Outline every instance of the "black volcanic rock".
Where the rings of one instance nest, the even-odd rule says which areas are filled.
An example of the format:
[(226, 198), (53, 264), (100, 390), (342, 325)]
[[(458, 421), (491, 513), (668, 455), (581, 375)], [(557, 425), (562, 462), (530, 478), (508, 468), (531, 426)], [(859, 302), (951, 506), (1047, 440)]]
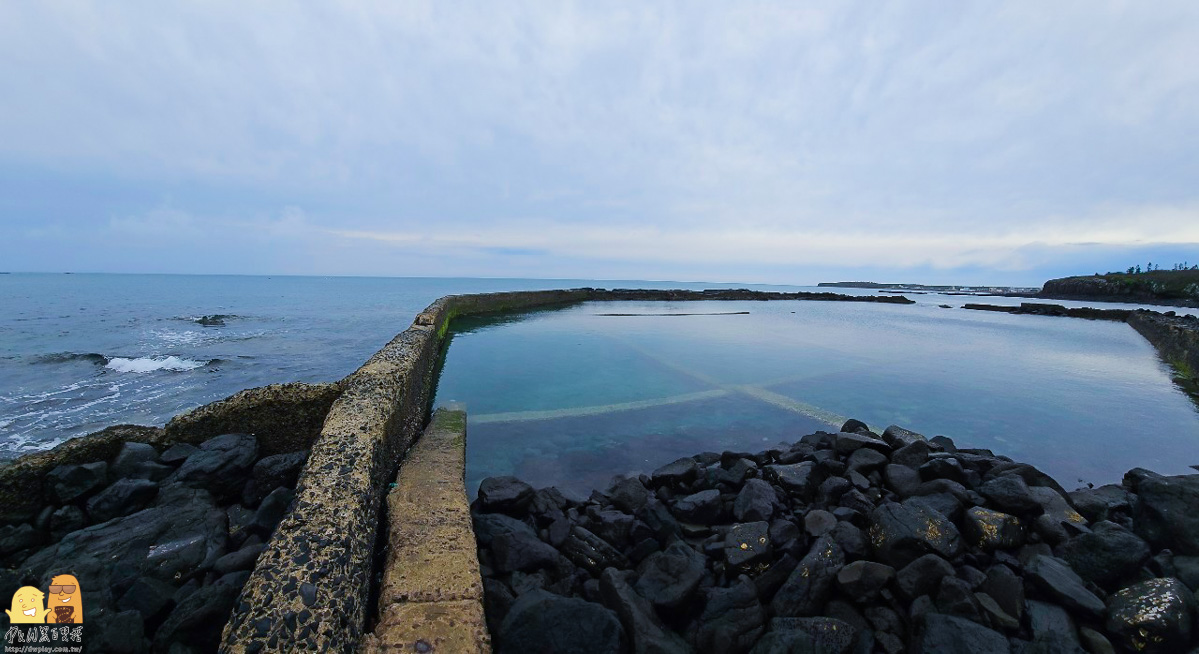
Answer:
[(519, 479), (510, 476), (486, 478), (482, 481), (478, 490), (478, 500), (487, 511), (505, 513), (512, 515), (519, 514), (527, 507), (533, 496), (533, 488)]
[(942, 514), (917, 501), (907, 500), (902, 503), (884, 503), (871, 513), (869, 535), (875, 552), (881, 560), (895, 567), (901, 567), (930, 552), (949, 558), (956, 556), (962, 549), (962, 543), (958, 529)]
[(1134, 533), (1112, 522), (1102, 521), (1093, 525), (1091, 532), (1078, 535), (1063, 545), (1063, 557), (1082, 578), (1101, 584), (1112, 582), (1135, 573), (1150, 557), (1150, 546)]
[(1183, 584), (1174, 578), (1156, 578), (1130, 586), (1115, 593), (1108, 599), (1106, 627), (1115, 642), (1130, 651), (1153, 653), (1183, 651), (1191, 640), (1195, 607), (1194, 594)]
[(535, 590), (521, 596), (511, 608), (503, 621), (498, 636), (498, 653), (554, 654), (558, 652), (575, 652), (579, 654), (609, 654), (620, 650), (625, 637), (620, 621), (614, 612), (598, 604), (579, 599), (561, 597), (542, 590)]
[(823, 536), (815, 541), (810, 549), (784, 584), (776, 593), (771, 604), (772, 613), (777, 616), (799, 616), (812, 615), (821, 609), (831, 596), (837, 574), (845, 562), (843, 553), (839, 545), (828, 536)]

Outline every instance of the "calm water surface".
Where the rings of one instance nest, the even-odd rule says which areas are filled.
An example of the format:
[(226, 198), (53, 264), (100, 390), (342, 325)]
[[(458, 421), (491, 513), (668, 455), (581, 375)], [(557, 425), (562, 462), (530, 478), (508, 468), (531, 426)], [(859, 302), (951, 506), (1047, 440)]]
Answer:
[[(537, 485), (559, 484), (581, 492), (605, 485), (614, 474), (646, 472), (677, 457), (707, 450), (756, 450), (858, 417), (879, 430), (893, 423), (930, 435), (949, 434), (962, 446), (983, 448), (1038, 465), (1071, 489), (1082, 482), (1116, 482), (1130, 467), (1143, 466), (1165, 473), (1184, 473), (1199, 460), (1199, 412), (1175, 386), (1151, 345), (1125, 324), (939, 308), (941, 299), (909, 306), (816, 302), (593, 303), (501, 321), (462, 323), (449, 348), (437, 395), (438, 402), (464, 401), (469, 409), (468, 486), (473, 490), (486, 475), (515, 474)], [(607, 313), (720, 313), (742, 311), (748, 315), (603, 316)]]

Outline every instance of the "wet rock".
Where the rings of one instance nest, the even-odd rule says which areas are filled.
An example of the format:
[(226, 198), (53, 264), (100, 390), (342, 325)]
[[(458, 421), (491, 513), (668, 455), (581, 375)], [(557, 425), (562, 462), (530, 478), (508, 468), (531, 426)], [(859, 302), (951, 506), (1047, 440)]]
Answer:
[(1010, 650), (1007, 639), (998, 632), (963, 618), (928, 612), (919, 623), (912, 645), (911, 651), (917, 654), (1007, 654)]
[(950, 563), (936, 554), (927, 554), (918, 558), (897, 572), (896, 577), (896, 586), (903, 596), (911, 600), (922, 595), (928, 595), (939, 587), (940, 582), (943, 577), (955, 575), (955, 570)]
[(891, 464), (884, 467), (883, 478), (887, 487), (897, 494), (901, 498), (905, 498), (913, 494), (920, 485), (921, 481), (919, 474), (915, 469), (901, 464)]
[(813, 537), (821, 536), (830, 532), (839, 523), (834, 515), (826, 511), (820, 510), (810, 510), (804, 517), (804, 529), (807, 534)]
[(875, 598), (880, 591), (894, 578), (896, 573), (894, 568), (875, 562), (863, 560), (858, 560), (844, 566), (837, 574), (837, 581), (843, 593), (856, 601), (862, 602)]
[(527, 484), (511, 476), (485, 478), (481, 483), (478, 492), (478, 500), (485, 511), (503, 513), (514, 515), (522, 514), (533, 497), (533, 488)]
[(79, 465), (68, 465), (56, 467), (47, 474), (44, 482), (51, 500), (57, 504), (69, 504), (88, 497), (103, 488), (107, 478), (107, 465), (104, 461)]
[(613, 485), (609, 491), (612, 503), (621, 510), (630, 514), (635, 514), (643, 508), (650, 499), (650, 493), (638, 478), (626, 478)]
[(308, 457), (308, 450), (272, 455), (261, 458), (252, 468), (251, 479), (246, 485), (243, 491), (242, 500), (246, 506), (256, 506), (272, 490), (278, 487), (294, 488), (300, 472)]
[(1172, 578), (1156, 578), (1130, 586), (1115, 593), (1108, 600), (1107, 630), (1117, 645), (1132, 651), (1151, 653), (1183, 651), (1190, 643), (1195, 602), (1194, 594), (1181, 582)]
[(775, 595), (771, 603), (772, 613), (777, 616), (799, 616), (812, 615), (818, 612), (828, 600), (831, 595), (836, 575), (845, 562), (843, 553), (839, 545), (828, 536), (823, 536), (817, 539), (787, 580)]
[(252, 570), (258, 558), (266, 548), (266, 544), (258, 543), (245, 546), (240, 549), (218, 558), (213, 565), (213, 572), (219, 576), (233, 572), (245, 570)]
[(720, 491), (713, 489), (698, 492), (684, 497), (677, 500), (672, 508), (674, 513), (681, 521), (698, 524), (707, 525), (714, 524), (720, 518), (721, 504)]
[(538, 590), (527, 593), (519, 598), (509, 611), (502, 623), (498, 636), (500, 654), (524, 652), (548, 654), (554, 652), (577, 652), (581, 654), (606, 654), (619, 651), (625, 638), (620, 621), (614, 612), (600, 605), (580, 599), (562, 597)]
[(892, 448), (884, 441), (867, 434), (855, 433), (841, 432), (835, 435), (834, 445), (834, 449), (838, 454), (847, 455), (861, 448), (870, 448), (884, 454), (890, 454)]
[(760, 479), (748, 479), (735, 499), (733, 510), (735, 519), (739, 522), (769, 521), (773, 515), (778, 501), (773, 487), (765, 481)]
[(862, 448), (854, 452), (849, 457), (847, 461), (847, 469), (865, 474), (880, 468), (888, 463), (888, 459), (886, 455), (876, 450), (868, 448)]
[(776, 483), (789, 493), (806, 498), (811, 495), (816, 485), (816, 467), (814, 462), (810, 461), (803, 462), (787, 465), (769, 465), (764, 468), (764, 473), (767, 479)]
[(108, 471), (111, 479), (117, 479), (126, 478), (135, 473), (141, 463), (158, 461), (158, 452), (152, 445), (129, 441), (124, 443), (112, 461)]
[(1024, 541), (1024, 527), (1019, 518), (1008, 514), (979, 507), (972, 507), (966, 511), (963, 520), (963, 528), (967, 541), (975, 546), (987, 551), (998, 549), (1012, 549), (1021, 546)]
[(120, 479), (87, 501), (87, 512), (94, 522), (103, 522), (141, 510), (151, 502), (158, 493), (158, 484), (149, 480), (135, 479)]
[(596, 575), (607, 567), (628, 568), (628, 559), (619, 551), (590, 531), (575, 524), (571, 529), (570, 534), (563, 543), (561, 550), (572, 562)]
[(489, 546), (495, 536), (506, 533), (523, 533), (536, 538), (536, 533), (533, 528), (521, 520), (500, 513), (473, 514), (474, 529), (477, 541), (484, 546)]
[(201, 587), (178, 604), (156, 631), (154, 637), (154, 647), (156, 651), (167, 651), (173, 643), (182, 643), (203, 651), (215, 651), (218, 646), (222, 629), (228, 619), (238, 595), (249, 576), (249, 572), (239, 572), (221, 577), (211, 585)]
[(696, 590), (705, 572), (705, 558), (690, 547), (680, 541), (675, 541), (663, 551), (649, 556), (639, 567), (639, 577), (635, 585), (636, 591), (658, 607), (669, 610), (677, 609), (685, 604)]
[(1108, 520), (1118, 514), (1131, 515), (1133, 503), (1136, 498), (1122, 486), (1113, 484), (1090, 489), (1081, 489), (1069, 493), (1070, 500), (1078, 511), (1091, 522), (1096, 522)]
[(966, 484), (966, 474), (957, 458), (938, 457), (932, 458), (919, 468), (920, 477), (925, 480), (940, 479), (948, 479), (962, 484)]
[(901, 465), (915, 470), (927, 462), (930, 453), (930, 449), (926, 441), (915, 441), (901, 447), (892, 453), (890, 461), (894, 464)]
[(197, 447), (193, 445), (185, 443), (176, 443), (165, 450), (159, 458), (164, 464), (176, 465), (180, 464), (193, 454), (198, 451)]
[(829, 617), (776, 617), (770, 621), (770, 633), (789, 633), (798, 632), (807, 635), (813, 644), (813, 652), (832, 654), (848, 654), (853, 650), (858, 629), (844, 621)]
[(1135, 517), (1135, 532), (1159, 547), (1169, 547), (1177, 552), (1188, 555), (1199, 555), (1199, 511), (1194, 510), (1199, 504), (1199, 475), (1164, 477), (1150, 473), (1138, 475), (1136, 469), (1125, 476), (1125, 485), (1134, 484), (1133, 489), (1139, 499), (1139, 509)]
[(262, 500), (249, 527), (250, 531), (265, 537), (270, 535), (286, 513), (295, 496), (295, 492), (288, 488), (282, 487), (275, 489)]
[(1101, 584), (1112, 582), (1134, 573), (1149, 559), (1150, 553), (1148, 544), (1134, 533), (1112, 522), (1102, 521), (1093, 525), (1091, 533), (1083, 533), (1067, 541), (1063, 547), (1063, 558), (1082, 578)]
[(724, 552), (726, 560), (733, 569), (741, 569), (769, 560), (773, 552), (769, 535), (769, 524), (762, 521), (734, 525), (727, 533), (724, 543)]
[(695, 644), (698, 651), (739, 653), (749, 651), (762, 634), (767, 614), (758, 599), (754, 585), (746, 580), (727, 588), (714, 588), (708, 591), (707, 602), (698, 622), (699, 626), (696, 631)]
[(1055, 601), (1070, 610), (1080, 614), (1095, 617), (1101, 617), (1105, 611), (1104, 603), (1087, 588), (1079, 576), (1062, 560), (1047, 555), (1037, 555), (1030, 560), (1025, 570), (1026, 574), (1044, 592)]
[(917, 501), (906, 500), (902, 503), (887, 502), (881, 505), (870, 514), (869, 537), (875, 553), (880, 560), (897, 568), (904, 566), (927, 553), (935, 553), (947, 558), (952, 558), (961, 552), (963, 544), (957, 529), (945, 516)]
[(531, 534), (524, 532), (508, 532), (495, 535), (491, 542), (492, 562), (498, 572), (528, 571), (555, 566), (560, 557), (558, 551)]
[(192, 488), (204, 489), (220, 500), (236, 497), (244, 487), (246, 477), (257, 459), (258, 445), (255, 437), (245, 434), (226, 434), (209, 439), (202, 443), (197, 451), (190, 455), (180, 466), (176, 472), (164, 481), (164, 485), (176, 482)]
[(655, 485), (668, 485), (689, 483), (695, 479), (699, 470), (699, 465), (693, 458), (684, 457), (657, 469), (652, 473), (651, 478)]
[(633, 652), (651, 654), (664, 654), (688, 652), (692, 651), (689, 645), (678, 635), (666, 628), (658, 618), (652, 606), (628, 585), (625, 575), (609, 567), (600, 575), (600, 592), (605, 606), (615, 611), (620, 620)]
[(988, 480), (980, 486), (979, 491), (987, 500), (1000, 510), (1017, 514), (1021, 514), (1040, 509), (1040, 505), (1034, 498), (1025, 480), (1017, 475), (1005, 475)]

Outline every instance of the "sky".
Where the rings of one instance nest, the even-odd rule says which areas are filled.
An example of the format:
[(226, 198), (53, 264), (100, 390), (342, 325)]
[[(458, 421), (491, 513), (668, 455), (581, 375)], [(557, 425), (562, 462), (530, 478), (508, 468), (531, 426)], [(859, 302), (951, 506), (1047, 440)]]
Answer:
[(565, 2), (49, 2), (0, 2), (0, 271), (37, 271), (579, 278), (802, 284), (836, 280), (1035, 285), (1051, 277), (1199, 260), (1199, 4), (1192, 0), (1147, 2)]

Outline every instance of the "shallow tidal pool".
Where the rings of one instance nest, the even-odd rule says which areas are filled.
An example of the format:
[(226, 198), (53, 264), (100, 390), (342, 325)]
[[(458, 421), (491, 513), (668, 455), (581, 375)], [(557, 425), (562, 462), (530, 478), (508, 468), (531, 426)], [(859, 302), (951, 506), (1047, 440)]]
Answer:
[(591, 302), (556, 310), (456, 321), (438, 384), (435, 403), (464, 402), (468, 412), (467, 485), (473, 495), (483, 477), (513, 474), (536, 486), (555, 485), (583, 493), (606, 486), (614, 475), (648, 472), (679, 457), (706, 451), (758, 451), (818, 430), (834, 431), (849, 416), (880, 430), (893, 423), (924, 434), (951, 436), (960, 447), (984, 448), (1043, 469), (1066, 487), (1117, 482), (1130, 467), (1145, 467), (1164, 474), (1188, 473), (1199, 460), (1199, 410), (1171, 381), (1169, 371), (1148, 342), (1124, 323), (939, 308), (935, 304), (893, 305), (806, 301), (712, 302)]

